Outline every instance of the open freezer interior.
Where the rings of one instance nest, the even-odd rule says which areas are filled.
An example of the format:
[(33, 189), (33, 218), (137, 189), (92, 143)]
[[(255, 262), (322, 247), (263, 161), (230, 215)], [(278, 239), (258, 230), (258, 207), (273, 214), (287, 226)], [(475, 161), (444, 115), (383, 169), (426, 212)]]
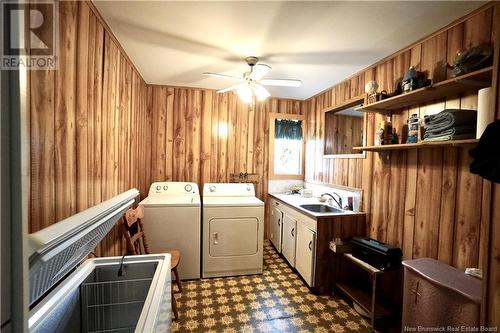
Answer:
[(80, 332), (84, 333), (91, 332), (134, 332), (150, 288), (153, 277), (157, 268), (158, 262), (149, 262), (145, 263), (134, 263), (124, 264), (121, 277), (119, 274), (120, 263), (95, 267), (79, 286), (75, 286), (67, 296), (62, 299), (42, 321), (36, 328), (36, 332)]

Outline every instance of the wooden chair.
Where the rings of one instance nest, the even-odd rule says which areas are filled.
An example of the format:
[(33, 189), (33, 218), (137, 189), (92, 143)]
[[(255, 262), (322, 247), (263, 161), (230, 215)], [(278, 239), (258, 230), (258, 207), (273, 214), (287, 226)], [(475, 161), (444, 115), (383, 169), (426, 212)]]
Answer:
[[(144, 217), (144, 207), (140, 205), (135, 209), (129, 209), (125, 214), (125, 218), (121, 223), (122, 231), (125, 237), (127, 245), (127, 254), (135, 255), (144, 254), (150, 254), (150, 252), (142, 220)], [(172, 272), (175, 276), (175, 281), (178, 288), (178, 293), (182, 293), (182, 289), (180, 279), (177, 268), (180, 261), (181, 255), (177, 249), (166, 252), (171, 254), (171, 268)], [(172, 309), (174, 314), (174, 318), (178, 320), (178, 311), (174, 293), (175, 293), (172, 282)]]

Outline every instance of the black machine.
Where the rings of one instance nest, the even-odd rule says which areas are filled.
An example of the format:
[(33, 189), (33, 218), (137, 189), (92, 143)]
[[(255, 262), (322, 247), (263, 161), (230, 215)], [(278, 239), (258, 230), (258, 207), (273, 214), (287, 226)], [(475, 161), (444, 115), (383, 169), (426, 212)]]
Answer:
[(381, 270), (389, 270), (401, 268), (402, 253), (402, 249), (378, 241), (373, 239), (367, 238), (353, 237), (351, 242), (352, 248), (352, 255), (357, 258)]

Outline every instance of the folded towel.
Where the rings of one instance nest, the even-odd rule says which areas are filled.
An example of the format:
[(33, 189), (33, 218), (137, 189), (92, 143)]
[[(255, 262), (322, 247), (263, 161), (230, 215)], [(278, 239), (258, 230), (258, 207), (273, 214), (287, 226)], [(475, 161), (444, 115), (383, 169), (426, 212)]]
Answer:
[(424, 138), (424, 140), (425, 142), (442, 141), (458, 140), (471, 139), (475, 137), (475, 133), (469, 133), (471, 134), (467, 134), (447, 135), (439, 136)]
[(473, 125), (476, 123), (477, 115), (477, 111), (471, 110), (447, 109), (437, 114), (433, 115), (426, 116), (424, 120), (425, 123), (424, 126), (426, 130), (435, 131), (443, 131), (452, 127), (458, 126), (469, 125)]
[(424, 138), (431, 137), (436, 137), (448, 135), (449, 135), (472, 134), (476, 132), (476, 126), (474, 125), (472, 126), (461, 126), (453, 127), (443, 130), (430, 130), (426, 129), (425, 132)]

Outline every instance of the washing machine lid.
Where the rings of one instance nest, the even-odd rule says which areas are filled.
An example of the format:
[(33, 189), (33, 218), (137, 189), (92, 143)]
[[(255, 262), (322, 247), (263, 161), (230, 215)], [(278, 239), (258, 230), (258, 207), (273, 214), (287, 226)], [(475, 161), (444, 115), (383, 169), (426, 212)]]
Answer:
[(265, 205), (263, 204), (265, 203), (256, 197), (204, 197), (203, 202), (204, 207), (250, 207), (254, 206), (256, 207)]
[(144, 206), (145, 208), (149, 207), (158, 206), (167, 206), (171, 207), (175, 206), (182, 207), (189, 207), (191, 206), (196, 207), (201, 205), (201, 201), (199, 195), (182, 196), (168, 195), (163, 195), (161, 196), (158, 195), (154, 196), (150, 196), (143, 200), (139, 204)]

